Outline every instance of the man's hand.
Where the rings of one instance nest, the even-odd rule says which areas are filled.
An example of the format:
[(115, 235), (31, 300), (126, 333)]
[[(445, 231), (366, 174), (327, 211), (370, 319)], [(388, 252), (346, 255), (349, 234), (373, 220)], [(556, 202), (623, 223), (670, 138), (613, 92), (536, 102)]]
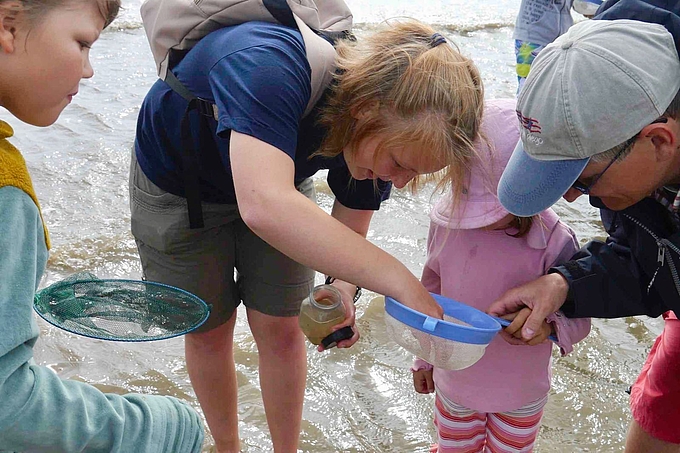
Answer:
[[(355, 334), (351, 338), (338, 342), (336, 346), (339, 348), (348, 348), (358, 341), (360, 337), (359, 331), (355, 325), (355, 306), (353, 301), (357, 286), (341, 280), (336, 279), (332, 284), (341, 294), (346, 313), (344, 321), (332, 327), (332, 331), (336, 331), (347, 326), (351, 326)], [(319, 352), (324, 351), (323, 345), (319, 345), (317, 349)]]
[(532, 311), (531, 309), (525, 307), (521, 311), (504, 316), (504, 319), (512, 320), (511, 324), (500, 331), (501, 336), (509, 343), (516, 345), (526, 345), (533, 346), (542, 343), (548, 339), (548, 337), (554, 333), (552, 324), (551, 324), (544, 320), (537, 334), (531, 339), (527, 341), (522, 339), (521, 330)]
[(541, 277), (527, 284), (509, 290), (493, 303), (487, 311), (490, 315), (501, 317), (519, 311), (527, 306), (531, 311), (521, 329), (521, 336), (526, 343), (532, 340), (541, 330), (547, 316), (557, 311), (565, 302), (568, 292), (568, 284), (565, 278), (559, 273), (552, 273)]
[(433, 370), (431, 369), (424, 369), (424, 370), (413, 371), (413, 380), (415, 391), (422, 394), (434, 393)]

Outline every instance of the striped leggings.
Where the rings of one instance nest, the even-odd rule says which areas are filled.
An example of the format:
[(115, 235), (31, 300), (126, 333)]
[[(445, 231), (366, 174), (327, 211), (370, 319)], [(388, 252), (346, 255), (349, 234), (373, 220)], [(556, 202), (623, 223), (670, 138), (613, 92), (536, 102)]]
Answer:
[(518, 453), (531, 452), (540, 428), (540, 423), (548, 396), (542, 398), (514, 411), (502, 413), (484, 413), (475, 411), (459, 405), (438, 394), (435, 400), (435, 423), (438, 433), (438, 453)]

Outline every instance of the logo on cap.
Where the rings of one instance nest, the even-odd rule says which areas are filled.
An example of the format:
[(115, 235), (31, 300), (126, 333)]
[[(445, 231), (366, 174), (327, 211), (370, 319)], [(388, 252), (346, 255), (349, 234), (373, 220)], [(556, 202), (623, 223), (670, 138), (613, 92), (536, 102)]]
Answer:
[(540, 124), (538, 120), (534, 118), (524, 116), (519, 110), (516, 110), (516, 113), (522, 127), (526, 129), (529, 133), (536, 133), (541, 134), (541, 128)]

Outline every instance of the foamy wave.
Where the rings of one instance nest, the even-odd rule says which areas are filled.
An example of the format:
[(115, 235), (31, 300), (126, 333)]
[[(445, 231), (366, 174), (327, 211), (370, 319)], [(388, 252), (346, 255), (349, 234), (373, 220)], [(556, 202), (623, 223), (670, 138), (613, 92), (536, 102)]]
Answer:
[[(429, 23), (433, 28), (446, 31), (452, 33), (463, 34), (480, 31), (491, 31), (510, 27), (510, 28), (514, 27), (514, 21), (498, 21), (500, 22), (472, 24), (463, 24)], [(385, 23), (390, 21), (402, 19), (411, 19), (408, 17), (398, 17), (375, 23), (371, 22), (355, 23), (353, 29), (357, 32), (367, 32), (377, 29)]]
[(141, 21), (131, 20), (116, 20), (108, 27), (102, 32), (107, 33), (113, 33), (122, 31), (137, 30), (143, 28), (143, 24)]

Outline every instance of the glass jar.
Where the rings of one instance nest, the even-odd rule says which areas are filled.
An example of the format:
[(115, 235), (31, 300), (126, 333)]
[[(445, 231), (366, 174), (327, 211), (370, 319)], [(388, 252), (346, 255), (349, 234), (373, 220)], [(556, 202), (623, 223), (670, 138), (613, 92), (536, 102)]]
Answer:
[(332, 327), (344, 321), (346, 315), (340, 292), (334, 286), (325, 284), (314, 287), (308, 296), (302, 301), (299, 318), (299, 324), (303, 332), (310, 342), (315, 345), (321, 344), (323, 339), (332, 333)]

